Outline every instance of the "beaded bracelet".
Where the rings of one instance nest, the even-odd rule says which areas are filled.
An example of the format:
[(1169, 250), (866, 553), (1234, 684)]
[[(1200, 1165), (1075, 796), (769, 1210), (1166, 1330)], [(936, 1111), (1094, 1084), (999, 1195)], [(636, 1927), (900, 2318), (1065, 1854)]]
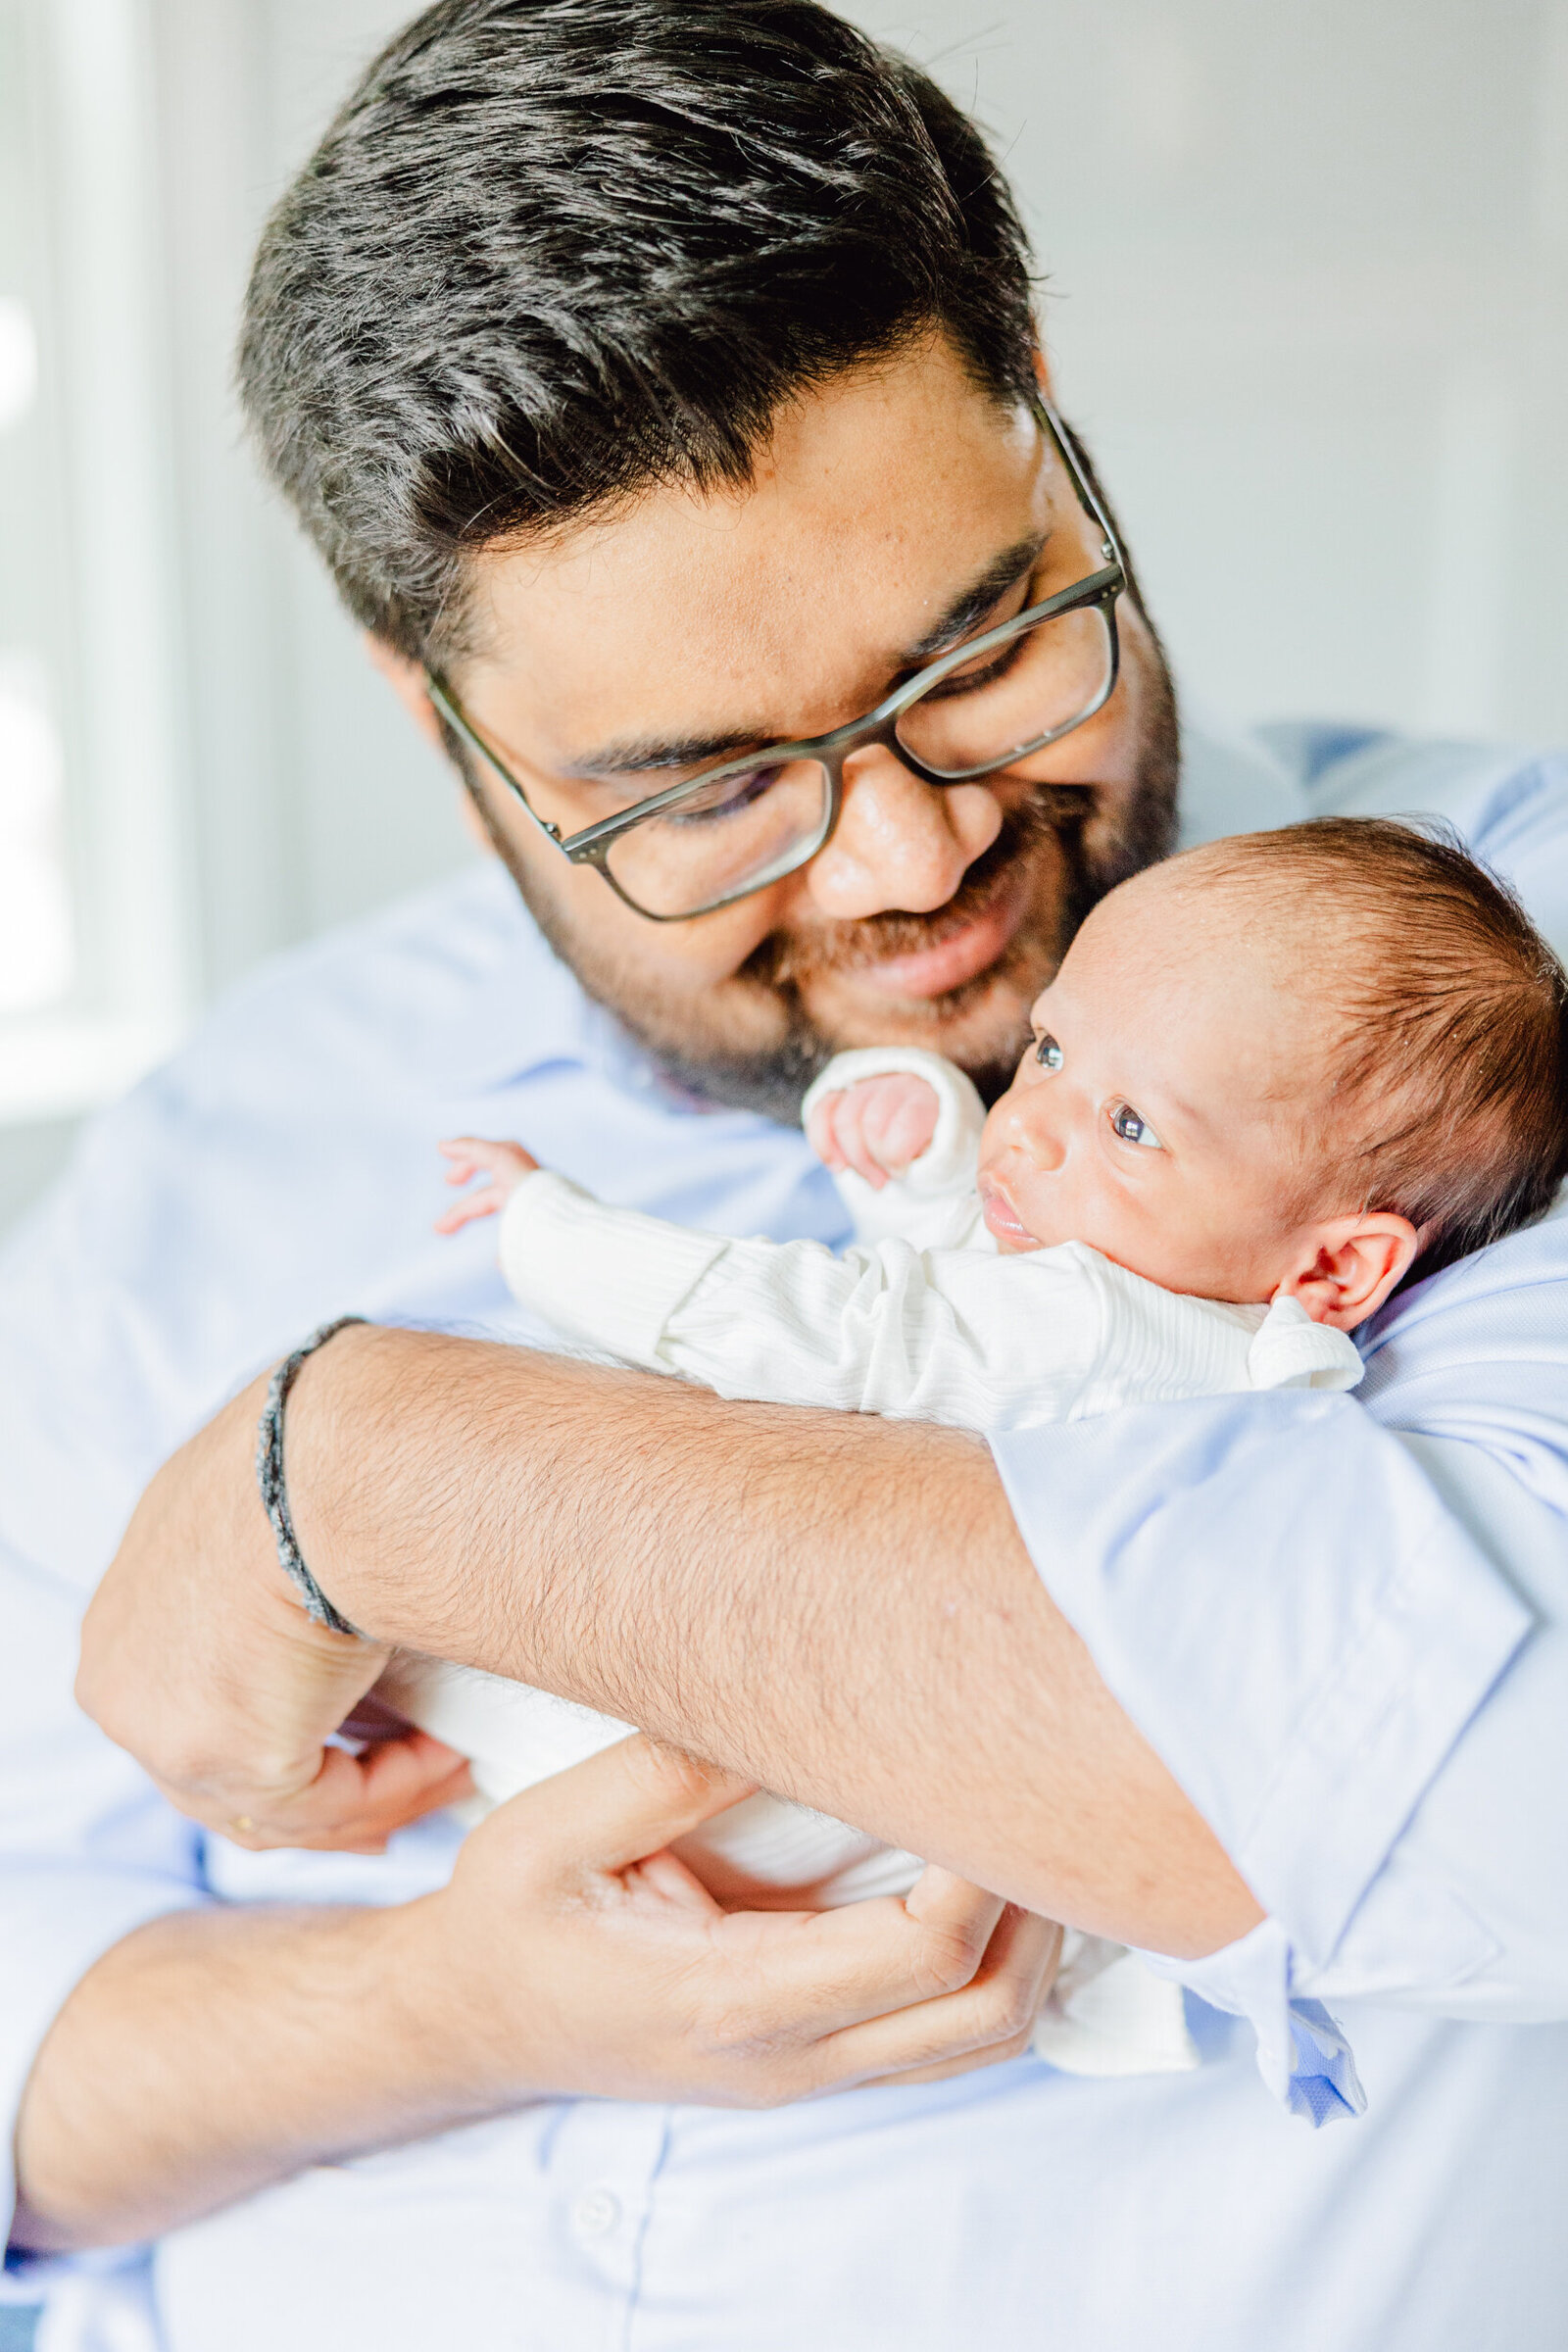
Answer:
[(257, 1433), (256, 1472), (263, 1504), (272, 1529), (279, 1563), (293, 1584), (310, 1618), (335, 1632), (359, 1637), (358, 1631), (325, 1596), (302, 1556), (289, 1509), (284, 1476), (283, 1430), (285, 1403), (297, 1374), (306, 1359), (345, 1327), (366, 1322), (366, 1317), (346, 1314), (319, 1327), (277, 1366), (271, 1377)]

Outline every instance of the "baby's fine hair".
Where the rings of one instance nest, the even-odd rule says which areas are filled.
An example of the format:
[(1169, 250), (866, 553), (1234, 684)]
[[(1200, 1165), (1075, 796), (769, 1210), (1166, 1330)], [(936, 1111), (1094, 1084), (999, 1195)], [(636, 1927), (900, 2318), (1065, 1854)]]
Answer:
[(1324, 1010), (1339, 1023), (1329, 1111), (1311, 1183), (1318, 1214), (1328, 1199), (1355, 1210), (1396, 1212), (1408, 1218), (1423, 1238), (1416, 1269), (1423, 1276), (1530, 1222), (1545, 1210), (1568, 1170), (1568, 976), (1508, 887), (1470, 857), (1447, 827), (1376, 818), (1330, 817), (1216, 843), (1191, 854), (1205, 874), (1232, 880), (1301, 939), (1313, 970), (1323, 972)]

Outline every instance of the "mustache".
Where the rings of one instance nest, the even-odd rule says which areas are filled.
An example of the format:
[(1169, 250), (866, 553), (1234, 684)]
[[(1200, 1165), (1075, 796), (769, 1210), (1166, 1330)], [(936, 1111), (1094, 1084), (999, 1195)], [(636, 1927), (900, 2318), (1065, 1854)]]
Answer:
[[(1072, 836), (1091, 809), (1095, 795), (1089, 787), (1044, 787), (1004, 810), (996, 840), (968, 868), (956, 894), (929, 916), (891, 909), (865, 918), (829, 923), (805, 935), (774, 934), (762, 941), (741, 968), (742, 975), (771, 989), (795, 989), (817, 975), (860, 969), (940, 944), (967, 929), (993, 903), (1049, 837)], [(1077, 863), (1067, 841), (1069, 867)]]

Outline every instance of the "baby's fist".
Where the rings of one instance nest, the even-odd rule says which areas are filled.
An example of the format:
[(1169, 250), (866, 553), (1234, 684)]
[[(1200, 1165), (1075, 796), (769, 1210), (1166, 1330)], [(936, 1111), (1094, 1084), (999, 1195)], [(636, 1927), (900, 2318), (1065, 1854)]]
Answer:
[(853, 1169), (879, 1191), (891, 1176), (902, 1174), (930, 1146), (940, 1112), (937, 1093), (927, 1080), (907, 1072), (890, 1072), (823, 1096), (813, 1107), (808, 1124), (808, 1139), (823, 1163), (834, 1172)]

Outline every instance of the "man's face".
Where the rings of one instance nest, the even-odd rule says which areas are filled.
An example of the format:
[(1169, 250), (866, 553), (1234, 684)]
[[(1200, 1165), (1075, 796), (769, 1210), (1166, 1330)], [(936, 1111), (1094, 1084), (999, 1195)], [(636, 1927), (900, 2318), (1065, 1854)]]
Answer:
[[(451, 674), (467, 713), (528, 791), (535, 808), (580, 825), (626, 804), (628, 765), (649, 794), (694, 760), (824, 733), (869, 710), (927, 660), (1025, 607), (1048, 546), (1054, 585), (1100, 567), (1100, 541), (1055, 452), (1027, 410), (999, 410), (939, 339), (883, 366), (839, 377), (784, 412), (749, 484), (712, 493), (662, 485), (604, 517), (481, 558), (474, 589), (474, 651)], [(1014, 773), (958, 787), (929, 788), (879, 746), (851, 756), (836, 832), (808, 867), (735, 905), (688, 921), (659, 925), (625, 907), (598, 874), (561, 858), (501, 785), (475, 762), (475, 790), (491, 835), (544, 930), (586, 986), (671, 1068), (714, 1097), (792, 1116), (804, 1085), (834, 1050), (862, 1044), (919, 1044), (946, 1053), (994, 1092), (1010, 1074), (1037, 996), (1089, 906), (1114, 882), (1167, 848), (1175, 770), (1175, 718), (1160, 654), (1146, 621), (1122, 598), (1122, 679), (1103, 711)], [(1040, 784), (1092, 787), (1089, 820), (1060, 830), (1049, 820)]]

